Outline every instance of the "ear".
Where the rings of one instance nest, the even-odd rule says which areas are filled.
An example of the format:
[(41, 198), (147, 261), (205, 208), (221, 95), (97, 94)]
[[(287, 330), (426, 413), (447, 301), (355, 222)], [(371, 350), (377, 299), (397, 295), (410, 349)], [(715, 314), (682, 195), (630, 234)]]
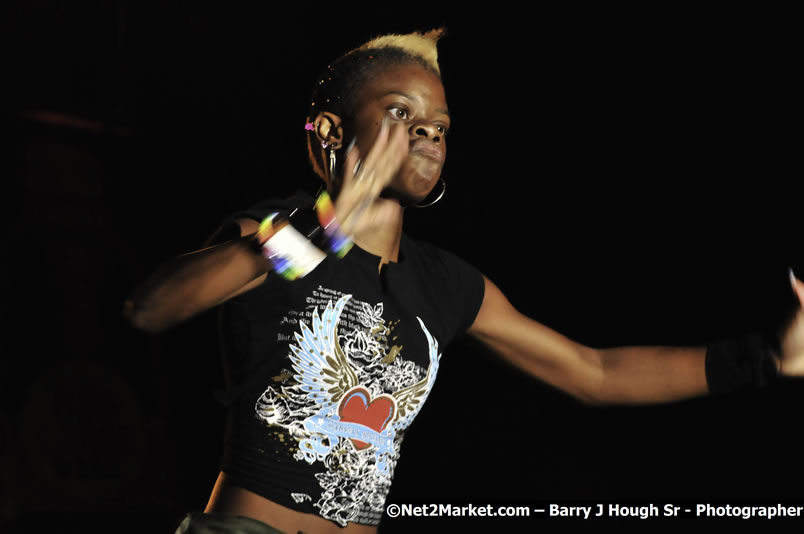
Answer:
[(343, 130), (341, 118), (336, 114), (329, 112), (322, 112), (317, 115), (313, 121), (313, 130), (317, 138), (322, 145), (326, 144), (326, 147), (333, 147), (337, 149), (343, 146)]

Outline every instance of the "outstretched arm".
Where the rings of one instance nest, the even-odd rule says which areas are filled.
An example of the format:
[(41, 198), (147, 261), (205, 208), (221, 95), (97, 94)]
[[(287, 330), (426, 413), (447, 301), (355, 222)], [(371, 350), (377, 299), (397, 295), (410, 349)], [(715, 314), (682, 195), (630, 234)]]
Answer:
[(258, 225), (255, 221), (244, 219), (238, 221), (241, 236), (195, 252), (175, 257), (162, 266), (125, 301), (123, 314), (135, 327), (151, 333), (160, 332), (182, 321), (194, 316), (258, 285), (264, 280), (268, 267), (262, 255), (256, 252), (251, 242)]
[[(518, 312), (495, 285), (486, 278), (486, 291), (483, 303), (470, 333), (503, 358), (529, 374), (547, 382), (586, 402), (598, 404), (667, 402), (702, 395), (708, 392), (705, 369), (706, 347), (681, 348), (677, 347), (629, 347), (605, 349), (595, 349), (577, 343)], [(790, 375), (801, 368), (804, 353), (804, 321), (800, 309), (783, 338), (782, 371)], [(804, 300), (804, 285), (797, 281), (797, 290), (800, 300)]]

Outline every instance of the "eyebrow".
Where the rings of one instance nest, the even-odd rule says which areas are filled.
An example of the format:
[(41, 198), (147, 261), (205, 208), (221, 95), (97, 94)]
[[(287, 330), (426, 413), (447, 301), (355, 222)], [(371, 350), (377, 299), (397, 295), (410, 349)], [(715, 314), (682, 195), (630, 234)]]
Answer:
[[(391, 95), (399, 95), (404, 97), (410, 100), (416, 101), (420, 101), (421, 99), (399, 91), (390, 91), (382, 96), (385, 97)], [(445, 114), (447, 116), (451, 118), (449, 111), (445, 109), (436, 109), (435, 111), (439, 113)]]

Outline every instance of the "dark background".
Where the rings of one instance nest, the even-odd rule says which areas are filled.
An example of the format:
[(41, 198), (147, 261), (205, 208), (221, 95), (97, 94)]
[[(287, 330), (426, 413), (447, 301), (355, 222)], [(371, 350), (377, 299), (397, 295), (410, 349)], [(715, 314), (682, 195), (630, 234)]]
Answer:
[[(406, 230), (469, 259), (498, 284), (521, 311), (582, 343), (597, 347), (646, 344), (693, 345), (780, 322), (789, 304), (788, 265), (802, 273), (800, 167), (793, 154), (802, 116), (792, 15), (767, 11), (618, 11), (572, 7), (559, 11), (497, 5), (481, 10), (458, 4), (450, 10), (423, 5), (318, 5), (155, 3), (41, 0), (6, 4), (3, 118), (11, 134), (6, 153), (6, 240), (2, 299), (8, 332), (2, 365), (0, 528), (3, 532), (94, 531), (172, 532), (184, 512), (204, 507), (218, 470), (225, 413), (211, 393), (222, 385), (214, 310), (156, 337), (134, 331), (121, 320), (122, 300), (160, 264), (173, 255), (196, 250), (226, 215), (260, 200), (318, 186), (306, 162), (303, 125), (312, 83), (328, 61), (377, 34), (448, 26), (439, 55), (453, 121), (445, 176), (450, 188), (439, 206), (409, 213)], [(511, 369), (466, 339), (446, 350), (437, 387), (407, 437), (389, 502), (566, 502), (804, 500), (800, 454), (801, 382), (789, 381), (772, 391), (731, 395), (651, 407), (590, 408)], [(388, 520), (380, 532), (436, 529), (432, 520)], [(515, 528), (555, 531), (560, 523), (532, 520)]]

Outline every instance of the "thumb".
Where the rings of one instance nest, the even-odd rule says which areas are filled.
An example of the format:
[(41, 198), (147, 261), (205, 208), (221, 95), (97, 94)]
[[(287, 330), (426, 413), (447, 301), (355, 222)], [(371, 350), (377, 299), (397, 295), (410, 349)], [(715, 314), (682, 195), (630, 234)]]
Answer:
[(794, 293), (797, 297), (798, 302), (799, 306), (804, 306), (804, 283), (800, 280), (798, 280), (794, 273), (792, 268), (789, 268), (789, 273), (791, 285), (793, 289)]

